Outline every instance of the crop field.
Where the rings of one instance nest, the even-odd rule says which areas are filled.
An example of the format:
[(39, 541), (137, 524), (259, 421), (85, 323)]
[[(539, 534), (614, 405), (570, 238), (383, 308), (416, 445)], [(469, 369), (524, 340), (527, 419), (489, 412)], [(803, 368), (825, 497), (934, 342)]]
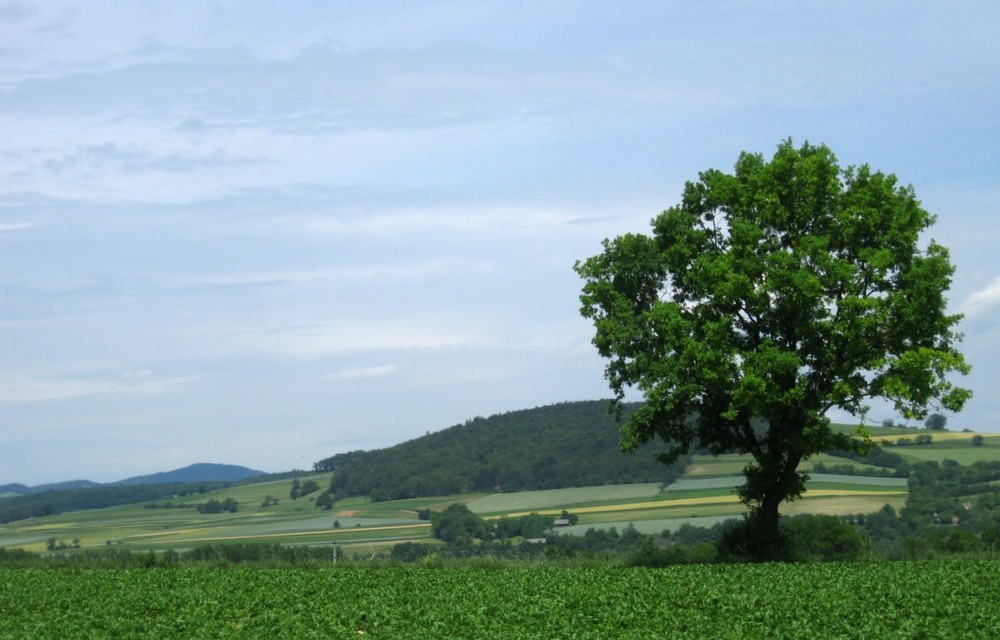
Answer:
[(657, 569), (630, 569), (609, 565), (569, 567), (534, 567), (481, 564), (439, 568), (347, 566), (321, 570), (201, 569), (0, 571), (0, 638), (90, 640), (97, 638), (189, 639), (432, 638), (566, 638), (787, 639), (980, 639), (1000, 636), (1000, 583), (996, 579), (999, 562), (964, 560), (860, 564), (782, 565), (696, 565)]
[(658, 494), (660, 490), (658, 483), (602, 486), (492, 494), (468, 503), (468, 507), (475, 513), (499, 513), (548, 509), (559, 509), (594, 503), (613, 503), (652, 498)]
[(923, 447), (919, 446), (899, 447), (894, 447), (889, 450), (911, 461), (940, 461), (944, 459), (951, 459), (965, 465), (981, 460), (1000, 461), (1000, 445), (986, 445), (978, 447), (969, 445), (955, 446), (945, 446), (946, 442), (938, 447)]

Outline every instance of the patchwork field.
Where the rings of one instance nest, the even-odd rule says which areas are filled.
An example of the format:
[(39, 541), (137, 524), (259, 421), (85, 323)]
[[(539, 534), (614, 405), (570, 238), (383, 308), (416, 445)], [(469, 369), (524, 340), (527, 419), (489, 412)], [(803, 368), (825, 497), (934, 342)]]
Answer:
[[(688, 523), (710, 525), (723, 519), (741, 516), (745, 510), (733, 491), (742, 481), (740, 473), (747, 459), (732, 454), (719, 457), (695, 456), (684, 477), (666, 487), (653, 483), (492, 494), (466, 494), (374, 503), (364, 498), (343, 499), (330, 512), (315, 509), (315, 494), (293, 501), (288, 498), (291, 479), (245, 485), (148, 505), (133, 505), (64, 514), (0, 525), (0, 547), (44, 551), (49, 541), (86, 548), (113, 546), (136, 550), (180, 550), (207, 543), (250, 541), (265, 541), (286, 544), (335, 545), (368, 550), (406, 540), (426, 540), (430, 534), (429, 522), (418, 519), (420, 509), (440, 510), (457, 501), (487, 518), (521, 515), (534, 512), (556, 516), (567, 509), (579, 518), (577, 525), (560, 531), (581, 533), (588, 528), (625, 527), (632, 522), (640, 531), (658, 532)], [(875, 512), (888, 503), (898, 510), (906, 502), (906, 479), (812, 473), (805, 498), (783, 505), (784, 514), (817, 513), (840, 515)], [(953, 459), (963, 464), (1000, 458), (1000, 434), (983, 434), (983, 446), (971, 446), (971, 433), (934, 432), (932, 445), (893, 446), (888, 449), (912, 461)], [(237, 513), (200, 514), (191, 505), (213, 499), (222, 500), (234, 498), (239, 506)], [(854, 466), (860, 470), (875, 468), (836, 457), (820, 454), (801, 467), (808, 472), (818, 463)], [(915, 430), (874, 428), (874, 437), (915, 436)], [(309, 475), (323, 488), (330, 482), (330, 474)], [(268, 496), (278, 499), (278, 504), (262, 506)]]

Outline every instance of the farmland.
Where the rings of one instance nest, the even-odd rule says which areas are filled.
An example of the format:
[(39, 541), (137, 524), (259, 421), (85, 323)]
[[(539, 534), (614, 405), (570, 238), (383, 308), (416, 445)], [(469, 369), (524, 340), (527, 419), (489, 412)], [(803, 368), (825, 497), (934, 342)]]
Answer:
[[(439, 510), (454, 502), (462, 502), (487, 519), (518, 516), (533, 512), (556, 516), (565, 508), (579, 516), (579, 524), (565, 532), (578, 534), (591, 527), (622, 527), (632, 522), (643, 530), (658, 531), (687, 522), (707, 525), (745, 512), (732, 490), (741, 479), (733, 476), (690, 476), (662, 490), (657, 484), (619, 485), (491, 494), (464, 494), (420, 499), (374, 502), (361, 498), (342, 499), (332, 511), (317, 510), (309, 499), (283, 500), (276, 505), (261, 506), (265, 496), (287, 495), (290, 481), (286, 480), (222, 489), (199, 496), (197, 501), (233, 499), (240, 505), (237, 513), (201, 514), (190, 508), (166, 508), (162, 505), (131, 505), (36, 518), (0, 526), (0, 546), (44, 551), (50, 539), (68, 542), (77, 539), (82, 548), (120, 547), (132, 550), (181, 550), (202, 544), (253, 541), (287, 544), (338, 544), (365, 553), (406, 540), (425, 540), (430, 534), (430, 524), (417, 518), (419, 509)], [(876, 511), (885, 504), (901, 507), (906, 495), (905, 479), (815, 474), (807, 498), (790, 505), (800, 512), (859, 513)], [(844, 501), (848, 500), (851, 508), (845, 512)]]
[(985, 638), (1000, 634), (1000, 618), (995, 605), (1000, 595), (997, 561), (966, 560), (861, 564), (783, 565), (705, 565), (650, 569), (600, 565), (493, 568), (489, 563), (437, 568), (348, 566), (322, 570), (218, 570), (187, 568), (146, 570), (36, 571), (0, 570), (0, 637), (68, 640), (100, 638), (387, 638), (720, 638), (725, 639), (774, 638), (818, 640), (829, 638)]
[[(656, 533), (688, 524), (708, 526), (745, 513), (733, 490), (742, 480), (739, 472), (746, 461), (738, 455), (695, 456), (682, 477), (663, 488), (657, 483), (620, 484), (520, 492), (474, 493), (374, 502), (362, 497), (342, 499), (329, 511), (316, 509), (311, 497), (289, 500), (290, 479), (242, 485), (153, 504), (136, 504), (29, 519), (0, 526), (0, 547), (44, 551), (48, 541), (78, 542), (81, 548), (118, 547), (135, 551), (185, 550), (203, 544), (231, 542), (261, 542), (302, 545), (337, 545), (367, 555), (406, 540), (428, 540), (430, 524), (417, 518), (421, 509), (441, 510), (454, 502), (466, 503), (472, 511), (488, 519), (538, 513), (557, 516), (564, 508), (579, 517), (577, 525), (563, 529), (563, 533), (582, 534), (589, 528), (621, 529), (631, 524), (644, 533)], [(802, 465), (812, 475), (805, 498), (784, 505), (785, 514), (818, 513), (845, 515), (876, 512), (887, 504), (898, 511), (906, 501), (906, 479), (811, 472), (816, 465), (850, 467), (861, 473), (879, 472), (879, 467), (823, 454)], [(1000, 436), (986, 433), (982, 446), (972, 446), (970, 433), (935, 433), (932, 445), (886, 447), (909, 461), (956, 459), (962, 463), (1000, 459)], [(183, 505), (210, 500), (234, 500), (240, 505), (237, 513), (203, 514)], [(874, 428), (873, 437), (893, 442), (903, 434), (912, 436), (916, 430)], [(330, 484), (331, 473), (309, 474), (321, 487)], [(279, 498), (277, 503), (263, 506), (268, 496)]]

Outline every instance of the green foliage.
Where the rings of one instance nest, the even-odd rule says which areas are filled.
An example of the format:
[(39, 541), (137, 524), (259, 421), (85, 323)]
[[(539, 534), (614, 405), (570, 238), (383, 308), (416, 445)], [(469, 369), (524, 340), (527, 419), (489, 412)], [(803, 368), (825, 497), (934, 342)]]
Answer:
[(720, 560), (727, 562), (763, 562), (790, 561), (794, 559), (794, 550), (791, 538), (787, 531), (761, 519), (748, 516), (737, 520), (731, 520), (724, 525), (716, 546)]
[(196, 505), (199, 513), (214, 514), (225, 512), (234, 513), (238, 511), (238, 502), (230, 497), (222, 501), (215, 499), (211, 499), (205, 503)]
[(553, 517), (535, 513), (515, 518), (503, 517), (491, 523), (494, 536), (500, 539), (520, 537), (531, 539), (546, 538), (553, 525)]
[(299, 492), (299, 497), (303, 497), (319, 490), (320, 488), (319, 484), (315, 480), (309, 479), (302, 483)]
[(72, 489), (53, 490), (35, 494), (16, 496), (0, 499), (0, 523), (7, 523), (28, 518), (34, 518), (74, 511), (97, 509), (126, 504), (152, 501), (177, 495), (184, 495), (196, 492), (200, 488), (217, 488), (229, 485), (222, 483), (200, 483), (196, 485), (177, 483), (161, 484), (113, 485)]
[(328, 492), (324, 492), (316, 498), (315, 502), (315, 506), (320, 509), (331, 510), (335, 503), (332, 494)]
[(954, 272), (946, 249), (932, 241), (923, 249), (918, 243), (935, 219), (919, 205), (912, 189), (867, 166), (841, 168), (829, 148), (806, 144), (796, 149), (789, 140), (780, 144), (771, 162), (748, 152), (740, 155), (733, 174), (710, 169), (685, 186), (681, 201), (654, 219), (652, 236), (629, 234), (603, 242), (604, 252), (574, 265), (584, 282), (581, 313), (595, 323), (595, 346), (608, 363), (604, 372), (618, 402), (634, 387), (647, 401), (628, 418), (621, 441), (627, 450), (658, 438), (669, 445), (662, 458), (669, 462), (699, 447), (716, 454), (734, 452), (752, 455), (740, 493), (758, 522), (730, 532), (735, 546), (761, 544), (761, 558), (782, 554), (777, 526), (779, 504), (804, 492), (805, 476), (796, 469), (809, 456), (832, 449), (862, 451), (868, 441), (832, 430), (826, 413), (835, 407), (861, 418), (869, 398), (885, 398), (904, 418), (923, 417), (931, 403), (956, 412), (972, 394), (950, 383), (949, 373), (970, 370), (956, 346), (961, 337), (953, 329), (961, 316), (947, 314), (945, 295)]
[(434, 513), (432, 517), (432, 532), (435, 537), (449, 544), (471, 544), (474, 538), (481, 538), (485, 537), (487, 530), (484, 520), (479, 516), (471, 512), (466, 505), (456, 503), (441, 512)]
[(858, 559), (866, 549), (866, 539), (855, 527), (834, 516), (805, 514), (794, 517), (783, 524), (783, 529), (790, 535), (793, 555), (796, 559), (811, 561), (841, 561)]
[(946, 430), (947, 418), (943, 415), (938, 413), (934, 413), (927, 417), (925, 423), (925, 427), (930, 430)]
[(391, 552), (391, 557), (395, 560), (408, 563), (418, 561), (433, 553), (433, 549), (430, 545), (412, 542), (405, 542), (393, 546)]
[(984, 436), (976, 434), (971, 439), (971, 444), (974, 446), (983, 446), (985, 441)]
[[(317, 468), (336, 467), (330, 489), (344, 495), (368, 496), (375, 501), (453, 494), (468, 491), (511, 491), (644, 482), (671, 482), (683, 473), (684, 463), (665, 469), (654, 457), (665, 450), (664, 445), (652, 444), (635, 456), (622, 456), (618, 445), (617, 426), (604, 401), (566, 403), (471, 420), (463, 424), (379, 451), (338, 456), (316, 463)], [(624, 407), (626, 414), (635, 408), (633, 404)]]

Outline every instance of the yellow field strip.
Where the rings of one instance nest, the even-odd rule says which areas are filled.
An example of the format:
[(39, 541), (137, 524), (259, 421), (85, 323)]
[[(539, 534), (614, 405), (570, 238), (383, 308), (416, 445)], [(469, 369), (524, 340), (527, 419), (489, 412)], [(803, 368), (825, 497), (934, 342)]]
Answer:
[[(642, 502), (577, 508), (572, 509), (572, 513), (577, 514), (641, 510), (646, 509), (733, 503), (738, 503), (739, 499), (735, 494), (694, 498), (685, 498), (670, 500), (646, 501)], [(819, 497), (869, 496), (892, 496), (905, 495), (907, 490), (902, 488), (898, 490), (876, 490), (872, 491), (854, 490), (822, 489), (810, 490), (805, 494), (804, 498)], [(519, 517), (535, 513), (542, 515), (557, 515), (562, 513), (562, 509), (547, 509), (535, 511), (503, 514), (508, 517)]]

